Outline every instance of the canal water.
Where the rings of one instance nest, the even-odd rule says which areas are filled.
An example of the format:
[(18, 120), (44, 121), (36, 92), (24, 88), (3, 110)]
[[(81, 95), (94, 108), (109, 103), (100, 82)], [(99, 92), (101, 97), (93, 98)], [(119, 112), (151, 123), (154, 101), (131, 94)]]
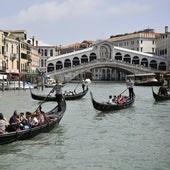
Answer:
[[(134, 89), (136, 96), (134, 105), (130, 108), (118, 111), (114, 111), (105, 113), (95, 110), (92, 105), (89, 92), (83, 99), (74, 101), (67, 101), (67, 109), (64, 116), (59, 125), (49, 133), (40, 135), (30, 140), (16, 142), (6, 145), (0, 145), (0, 169), (5, 170), (11, 170), (15, 169), (20, 170), (72, 170), (70, 169), (79, 170), (170, 170), (170, 101), (159, 102), (155, 102), (152, 95), (152, 91), (151, 87), (139, 87), (135, 86)], [(15, 109), (23, 112), (35, 110), (39, 104), (39, 102), (32, 99), (31, 98), (29, 90), (23, 91), (10, 91), (0, 92), (0, 112), (3, 112), (8, 119)], [(98, 101), (107, 101), (110, 94), (114, 95), (114, 94), (118, 95), (127, 88), (126, 87), (125, 83), (105, 82), (97, 83), (93, 82), (89, 85), (89, 90), (93, 92), (94, 98)], [(76, 83), (69, 83), (64, 86), (62, 90), (74, 90), (81, 91), (81, 85)], [(42, 105), (44, 111), (50, 110), (55, 104), (55, 102), (49, 102)], [(47, 94), (51, 90), (47, 88), (43, 90), (34, 90), (35, 93)], [(158, 86), (153, 88), (157, 90)], [(128, 94), (126, 90), (124, 94)]]

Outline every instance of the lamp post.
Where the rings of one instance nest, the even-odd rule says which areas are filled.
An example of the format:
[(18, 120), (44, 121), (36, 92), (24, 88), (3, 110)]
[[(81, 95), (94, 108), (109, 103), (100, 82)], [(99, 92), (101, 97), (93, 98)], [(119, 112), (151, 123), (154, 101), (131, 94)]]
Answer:
[(21, 41), (19, 37), (18, 38), (18, 64), (19, 78), (19, 89), (20, 87), (20, 80), (21, 66)]

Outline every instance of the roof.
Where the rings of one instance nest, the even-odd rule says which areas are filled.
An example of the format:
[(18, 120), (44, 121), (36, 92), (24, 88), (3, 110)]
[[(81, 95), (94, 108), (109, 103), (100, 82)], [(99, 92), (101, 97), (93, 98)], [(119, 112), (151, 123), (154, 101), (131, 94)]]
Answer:
[(82, 50), (75, 51), (70, 53), (65, 54), (52, 57), (51, 57), (47, 60), (48, 62), (51, 61), (58, 59), (60, 59), (72, 56), (73, 54), (73, 56), (77, 55), (81, 53), (89, 52), (89, 51), (93, 50), (94, 47), (90, 47)]

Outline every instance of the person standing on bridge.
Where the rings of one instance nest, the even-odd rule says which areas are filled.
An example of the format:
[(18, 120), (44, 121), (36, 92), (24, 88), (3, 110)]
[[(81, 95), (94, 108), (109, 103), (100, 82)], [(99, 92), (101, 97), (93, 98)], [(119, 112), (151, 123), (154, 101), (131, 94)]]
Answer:
[(132, 101), (134, 98), (134, 93), (133, 89), (134, 83), (130, 78), (129, 81), (127, 83), (127, 87), (129, 90), (129, 96)]

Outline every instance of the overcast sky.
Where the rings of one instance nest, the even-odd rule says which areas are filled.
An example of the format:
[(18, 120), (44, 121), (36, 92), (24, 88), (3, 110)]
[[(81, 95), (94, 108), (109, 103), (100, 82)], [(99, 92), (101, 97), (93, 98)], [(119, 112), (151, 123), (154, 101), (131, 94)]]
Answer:
[(35, 36), (36, 40), (42, 43), (52, 45), (67, 45), (71, 44), (85, 40), (103, 40), (108, 38), (112, 35), (120, 34), (129, 33), (149, 28), (155, 29), (155, 32), (164, 32), (164, 27), (169, 26), (170, 31), (170, 0), (0, 0), (0, 29), (2, 30), (7, 29), (14, 30), (18, 29), (27, 31), (28, 38)]

